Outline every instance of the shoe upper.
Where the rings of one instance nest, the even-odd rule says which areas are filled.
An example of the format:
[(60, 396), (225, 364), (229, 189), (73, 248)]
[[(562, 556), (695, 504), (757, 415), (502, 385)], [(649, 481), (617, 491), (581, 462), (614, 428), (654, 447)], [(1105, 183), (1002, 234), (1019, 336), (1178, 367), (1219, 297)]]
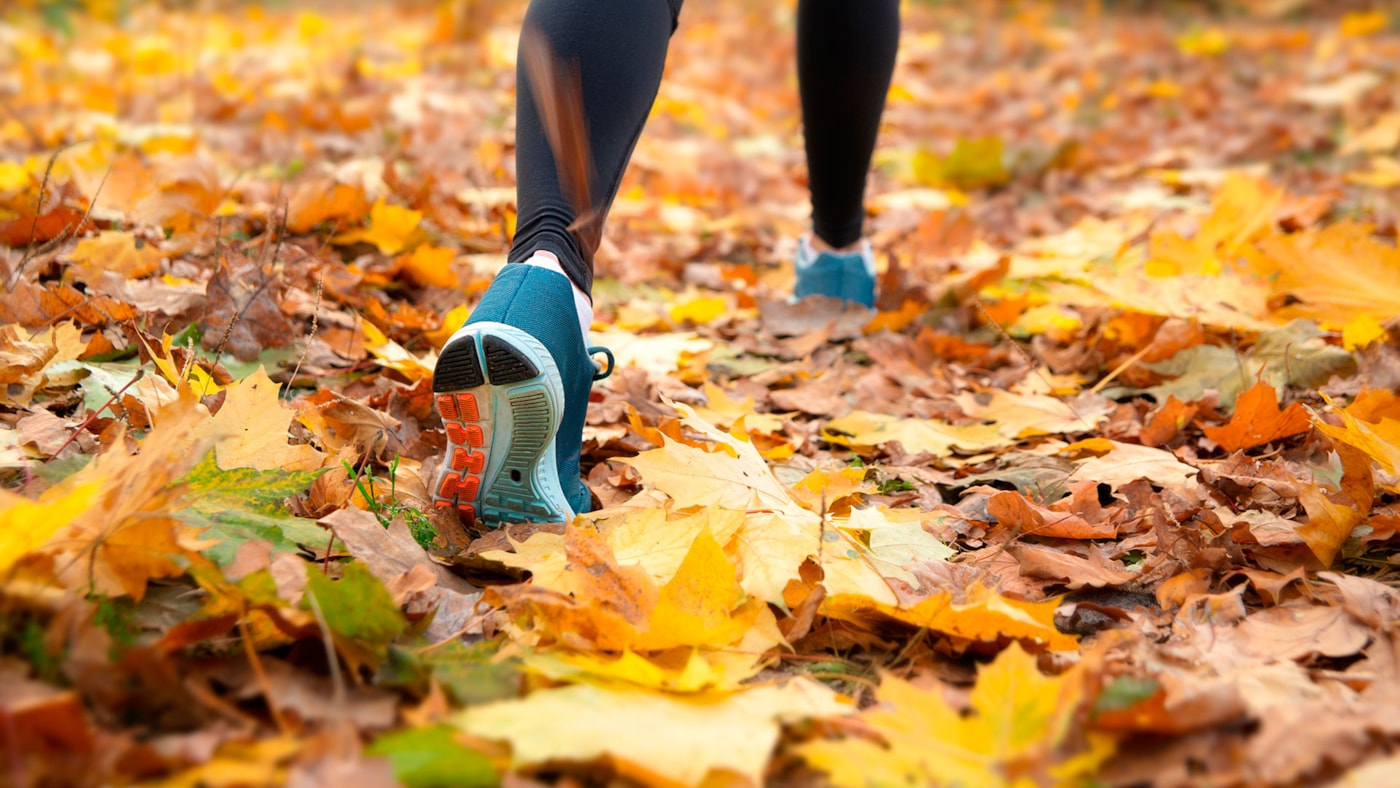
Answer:
[(810, 295), (821, 295), (856, 303), (868, 308), (874, 308), (876, 281), (871, 247), (868, 242), (863, 243), (859, 250), (848, 253), (818, 252), (813, 249), (808, 238), (804, 237), (799, 244), (796, 261), (797, 280), (793, 295), (797, 300)]
[(511, 263), (501, 270), (466, 323), (497, 322), (519, 328), (539, 340), (553, 358), (561, 376), (565, 405), (555, 444), (558, 477), (564, 493), (575, 513), (591, 510), (591, 493), (581, 479), (580, 455), (589, 394), (596, 370), (581, 333), (573, 297), (572, 285), (565, 275), (535, 266)]

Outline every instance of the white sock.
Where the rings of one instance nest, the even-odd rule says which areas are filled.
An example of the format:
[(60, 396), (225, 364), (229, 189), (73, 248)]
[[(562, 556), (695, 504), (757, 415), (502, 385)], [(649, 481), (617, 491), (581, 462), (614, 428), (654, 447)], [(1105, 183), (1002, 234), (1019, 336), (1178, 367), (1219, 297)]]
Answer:
[[(585, 345), (587, 343), (593, 317), (593, 307), (587, 295), (570, 279), (570, 283), (572, 287), (576, 311)], [(568, 278), (557, 256), (550, 252), (539, 250), (534, 253), (531, 258), (522, 264), (543, 268), (557, 273)]]

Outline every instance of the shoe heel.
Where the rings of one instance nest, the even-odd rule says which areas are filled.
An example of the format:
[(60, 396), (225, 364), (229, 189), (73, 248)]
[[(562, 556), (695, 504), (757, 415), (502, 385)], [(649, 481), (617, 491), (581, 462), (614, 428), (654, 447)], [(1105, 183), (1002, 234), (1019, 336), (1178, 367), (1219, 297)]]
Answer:
[(563, 493), (556, 467), (555, 438), (562, 418), (564, 397), (557, 367), (545, 347), (527, 333), (508, 325), (484, 322), (465, 327), (450, 339), (440, 356), (434, 381), (435, 401), (449, 438), (441, 472), (434, 488), (436, 507), (455, 509), (463, 523), (493, 526), (514, 522), (555, 522), (571, 520), (573, 513)]

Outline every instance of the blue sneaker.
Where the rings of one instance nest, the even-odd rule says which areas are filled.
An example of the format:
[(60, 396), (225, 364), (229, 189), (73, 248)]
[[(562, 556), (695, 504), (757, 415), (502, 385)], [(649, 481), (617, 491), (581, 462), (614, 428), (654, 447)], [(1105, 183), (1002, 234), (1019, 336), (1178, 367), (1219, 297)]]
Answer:
[(810, 295), (823, 295), (859, 304), (867, 308), (874, 308), (876, 280), (872, 252), (869, 242), (863, 242), (860, 251), (843, 254), (827, 252), (818, 252), (812, 248), (809, 237), (804, 236), (799, 243), (795, 266), (797, 277), (793, 299), (800, 299)]
[[(498, 274), (465, 325), (446, 342), (436, 366), (433, 385), (435, 403), (447, 431), (448, 447), (433, 490), (435, 507), (455, 509), (465, 526), (480, 523), (493, 527), (514, 522), (570, 522), (576, 513), (590, 510), (592, 495), (579, 476), (582, 434), (591, 384), (612, 373), (612, 355), (602, 348), (586, 348), (575, 313), (572, 285), (564, 275), (534, 266), (509, 264)], [(591, 358), (594, 353), (607, 354), (608, 367), (600, 371)]]

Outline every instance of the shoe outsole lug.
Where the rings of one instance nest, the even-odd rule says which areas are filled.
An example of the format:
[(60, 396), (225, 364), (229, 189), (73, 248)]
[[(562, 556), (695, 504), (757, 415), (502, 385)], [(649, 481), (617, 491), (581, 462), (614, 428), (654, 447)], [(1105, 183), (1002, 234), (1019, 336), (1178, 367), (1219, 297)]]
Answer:
[(474, 343), (459, 342), (449, 344), (439, 358), (434, 372), (433, 391), (438, 392), (471, 389), (481, 386), (484, 381), (480, 360)]
[(538, 368), (525, 354), (522, 350), (498, 336), (488, 335), (483, 337), (482, 346), (485, 353), (487, 374), (493, 385), (503, 385), (520, 382), (537, 376), (541, 373)]

